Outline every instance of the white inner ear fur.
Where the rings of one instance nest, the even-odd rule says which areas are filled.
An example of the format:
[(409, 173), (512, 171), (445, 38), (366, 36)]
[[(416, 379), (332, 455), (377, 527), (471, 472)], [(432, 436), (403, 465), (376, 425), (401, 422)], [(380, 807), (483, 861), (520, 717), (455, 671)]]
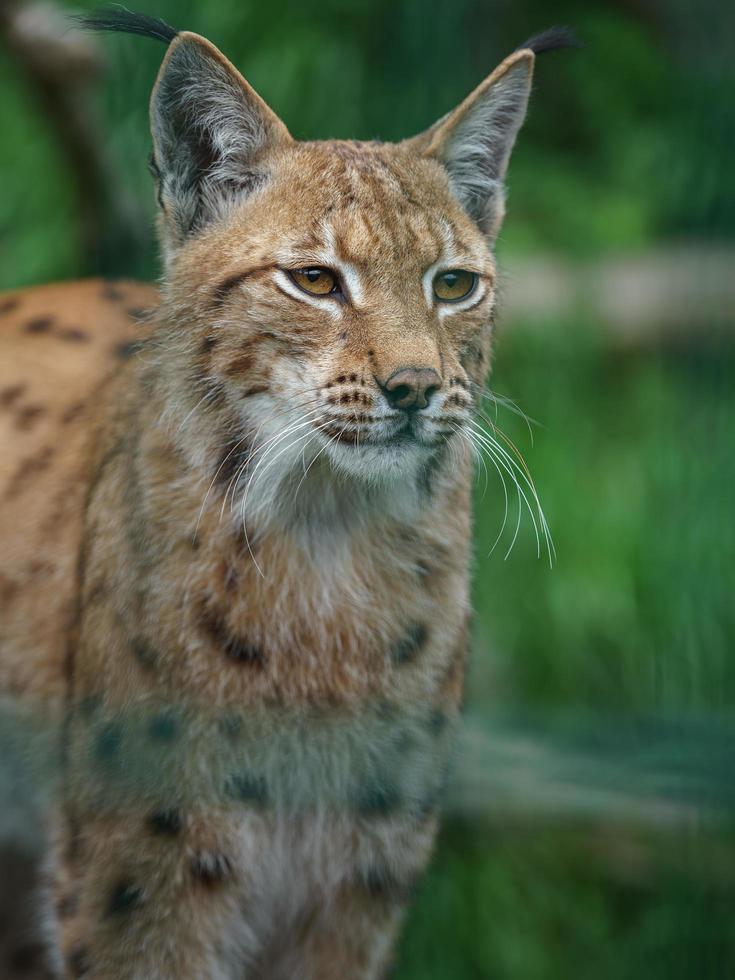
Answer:
[(530, 89), (531, 62), (525, 57), (514, 64), (475, 101), (446, 136), (440, 150), (439, 155), (447, 170), (455, 193), (470, 215), (481, 223), (489, 220), (492, 225), (492, 211), (497, 204), (502, 207), (503, 193), (503, 181), (514, 142), (525, 117)]
[(237, 72), (208, 42), (194, 35), (182, 35), (172, 45), (160, 71), (151, 100), (151, 125), (154, 147), (154, 157), (159, 174), (169, 234), (173, 234), (173, 244), (179, 242), (194, 228), (222, 215), (239, 195), (255, 190), (264, 177), (258, 172), (257, 161), (269, 142), (290, 138), (284, 126)]

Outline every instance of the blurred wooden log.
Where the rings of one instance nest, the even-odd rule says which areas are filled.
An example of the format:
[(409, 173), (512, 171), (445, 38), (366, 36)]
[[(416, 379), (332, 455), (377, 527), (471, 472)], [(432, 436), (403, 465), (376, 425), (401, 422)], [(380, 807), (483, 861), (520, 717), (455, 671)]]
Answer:
[(676, 831), (693, 826), (721, 826), (732, 820), (735, 809), (735, 726), (731, 719), (715, 717), (669, 719), (653, 716), (625, 716), (596, 719), (576, 719), (567, 715), (503, 720), (470, 713), (462, 727), (453, 776), (446, 802), (447, 813), (504, 823), (564, 821), (628, 825)]
[(509, 258), (501, 263), (501, 323), (542, 328), (554, 319), (589, 320), (606, 328), (614, 342), (623, 346), (644, 346), (695, 341), (735, 342), (735, 250), (706, 243), (697, 243), (586, 262), (575, 262), (548, 256)]
[(148, 235), (147, 223), (140, 208), (125, 192), (107, 152), (107, 142), (93, 103), (93, 93), (102, 71), (102, 60), (92, 38), (73, 28), (72, 22), (50, 3), (0, 0), (0, 37), (27, 79), (58, 145), (76, 190), (80, 237), (86, 273), (114, 273), (120, 268), (120, 260), (133, 249), (141, 247)]

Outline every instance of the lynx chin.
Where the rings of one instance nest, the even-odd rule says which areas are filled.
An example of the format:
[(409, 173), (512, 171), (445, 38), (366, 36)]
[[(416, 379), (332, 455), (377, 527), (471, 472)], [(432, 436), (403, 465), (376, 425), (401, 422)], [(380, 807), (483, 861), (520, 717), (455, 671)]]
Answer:
[(58, 977), (116, 980), (368, 980), (386, 976), (407, 900), (430, 857), (462, 694), (468, 641), (471, 493), (476, 455), (481, 451), (518, 490), (542, 540), (547, 531), (530, 478), (517, 459), (480, 421), (496, 300), (495, 242), (504, 214), (504, 179), (514, 141), (524, 119), (536, 53), (573, 43), (565, 31), (548, 31), (515, 50), (461, 104), (424, 133), (397, 143), (294, 140), (280, 119), (209, 40), (122, 9), (86, 18), (86, 27), (155, 36), (169, 45), (151, 96), (152, 158), (165, 270), (160, 290), (131, 282), (87, 281), (18, 291), (0, 296), (0, 692), (38, 722), (61, 777), (54, 797), (42, 918), (52, 968)]

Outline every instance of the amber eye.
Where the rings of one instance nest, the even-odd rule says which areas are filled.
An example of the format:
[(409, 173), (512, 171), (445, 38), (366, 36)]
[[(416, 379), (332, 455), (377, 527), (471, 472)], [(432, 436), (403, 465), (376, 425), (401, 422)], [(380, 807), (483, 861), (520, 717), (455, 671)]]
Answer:
[(478, 278), (476, 274), (466, 270), (457, 269), (444, 272), (436, 276), (433, 283), (434, 294), (440, 300), (449, 302), (461, 300), (469, 296), (475, 288)]
[(293, 281), (304, 291), (313, 295), (324, 296), (340, 292), (339, 280), (336, 274), (330, 270), (322, 267), (308, 267), (290, 271), (289, 274)]

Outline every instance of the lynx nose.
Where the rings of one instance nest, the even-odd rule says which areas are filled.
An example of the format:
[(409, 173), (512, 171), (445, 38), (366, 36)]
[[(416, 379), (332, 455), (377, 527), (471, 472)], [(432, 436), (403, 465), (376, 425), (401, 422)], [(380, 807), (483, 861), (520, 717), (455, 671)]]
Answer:
[(381, 386), (388, 401), (392, 407), (407, 410), (422, 409), (427, 407), (431, 398), (441, 387), (442, 381), (436, 370), (428, 368), (405, 368), (396, 370), (385, 383)]

